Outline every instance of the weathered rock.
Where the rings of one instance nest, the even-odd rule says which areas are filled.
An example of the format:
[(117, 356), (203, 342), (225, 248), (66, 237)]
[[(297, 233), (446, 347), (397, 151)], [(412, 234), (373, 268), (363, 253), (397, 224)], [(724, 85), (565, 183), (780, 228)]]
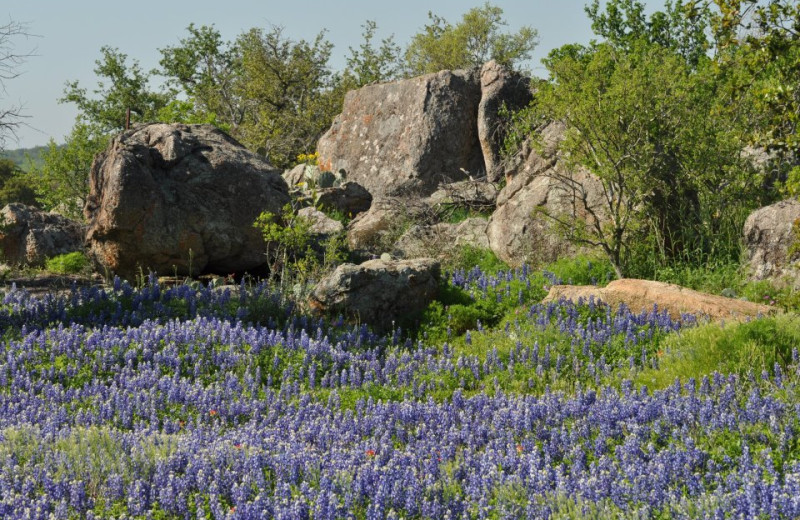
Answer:
[(528, 105), (532, 99), (532, 93), (530, 87), (530, 79), (525, 77), (518, 73), (513, 72), (493, 60), (483, 65), (480, 75), (481, 89), (481, 100), (479, 104), (477, 124), (479, 140), (482, 149), (487, 177), (491, 182), (498, 182), (504, 174), (500, 153), (505, 136), (499, 112), (503, 105), (512, 110), (518, 110)]
[(462, 169), (473, 173), (483, 170), (484, 166), (477, 130), (476, 120), (481, 96), (480, 82), (476, 71), (441, 71), (437, 73), (397, 81), (367, 86), (347, 93), (342, 113), (336, 117), (331, 127), (319, 141), (317, 147), (321, 166), (331, 170), (345, 169), (348, 179), (359, 183), (376, 197), (412, 193), (426, 195), (434, 191), (441, 181), (466, 179), (467, 175)]
[(266, 247), (260, 232), (252, 225), (262, 210), (280, 214), (282, 207), (290, 201), (287, 186), (280, 173), (262, 158), (250, 152), (229, 136), (209, 125), (152, 124), (138, 126), (117, 136), (93, 163), (90, 180), (90, 192), (84, 214), (90, 222), (87, 239), (90, 254), (98, 264), (123, 277), (131, 278), (140, 270), (194, 275), (205, 272), (224, 274), (256, 269), (265, 264)]
[(497, 256), (511, 265), (519, 265), (526, 262), (552, 261), (563, 255), (574, 254), (580, 250), (558, 235), (551, 215), (567, 221), (581, 219), (588, 222), (593, 221), (592, 212), (587, 212), (581, 199), (585, 196), (589, 207), (601, 218), (605, 215), (602, 183), (587, 171), (579, 169), (571, 174), (576, 192), (555, 178), (567, 171), (555, 154), (556, 145), (563, 134), (563, 126), (553, 123), (543, 131), (545, 147), (542, 153), (531, 149), (525, 159), (509, 177), (508, 183), (498, 195), (497, 208), (491, 216), (487, 230), (490, 246)]
[(489, 249), (489, 244), (486, 229), (488, 222), (485, 218), (473, 217), (458, 223), (439, 223), (431, 225), (414, 226), (404, 233), (394, 245), (392, 251), (395, 256), (403, 258), (432, 257), (440, 259), (445, 259), (452, 255), (457, 248), (466, 245), (478, 248)]
[(350, 222), (347, 228), (347, 235), (350, 249), (377, 254), (384, 252), (410, 227), (424, 220), (425, 213), (432, 211), (427, 205), (418, 200), (389, 197), (374, 200), (369, 210), (360, 214)]
[(85, 228), (82, 224), (57, 214), (44, 212), (36, 208), (19, 203), (11, 203), (0, 209), (0, 220), (3, 224), (0, 228), (0, 249), (5, 262), (12, 265), (43, 266), (47, 258), (71, 252), (83, 250), (83, 245)]
[(481, 180), (469, 180), (443, 184), (432, 194), (427, 199), (428, 203), (432, 205), (441, 205), (448, 204), (480, 210), (487, 210), (491, 211), (495, 207), (499, 191), (499, 186), (483, 179)]
[(600, 300), (614, 307), (624, 304), (634, 312), (652, 311), (655, 304), (660, 312), (666, 310), (673, 319), (681, 319), (681, 314), (690, 313), (706, 317), (712, 320), (743, 320), (761, 315), (775, 314), (776, 309), (766, 305), (699, 292), (677, 285), (653, 281), (633, 279), (621, 279), (609, 283), (606, 287), (586, 286), (556, 285), (552, 287), (543, 302), (557, 301), (561, 298), (574, 301), (581, 299), (588, 300), (591, 296), (596, 300)]
[(313, 207), (306, 207), (298, 210), (298, 216), (305, 218), (311, 223), (310, 232), (316, 235), (329, 235), (344, 231), (344, 226), (341, 222), (330, 217), (323, 212)]
[(346, 182), (340, 186), (322, 189), (318, 191), (316, 203), (319, 207), (330, 208), (340, 212), (344, 215), (349, 217), (353, 217), (370, 209), (373, 198), (371, 194), (362, 186), (355, 182)]
[(430, 258), (424, 259), (392, 261), (372, 260), (359, 265), (351, 264), (342, 264), (330, 275), (319, 282), (312, 292), (308, 302), (311, 310), (318, 313), (342, 313), (360, 322), (365, 323), (380, 331), (390, 328), (394, 322), (424, 308), (436, 295), (440, 278), (440, 267), (438, 262)]
[(752, 278), (759, 280), (771, 278), (780, 284), (789, 284), (800, 288), (800, 238), (797, 231), (800, 227), (800, 200), (785, 200), (759, 209), (748, 216), (744, 226), (744, 237)]
[(287, 184), (290, 188), (294, 187), (301, 183), (305, 181), (306, 170), (307, 166), (305, 163), (301, 163), (288, 170), (285, 170), (282, 175)]

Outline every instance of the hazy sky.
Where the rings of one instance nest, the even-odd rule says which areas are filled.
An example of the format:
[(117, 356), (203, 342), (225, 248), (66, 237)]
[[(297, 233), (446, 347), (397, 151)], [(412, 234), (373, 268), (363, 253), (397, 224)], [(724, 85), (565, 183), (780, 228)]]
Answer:
[[(140, 63), (145, 71), (156, 68), (160, 55), (157, 49), (175, 45), (187, 34), (185, 29), (191, 23), (216, 26), (225, 40), (232, 40), (251, 27), (284, 26), (287, 38), (312, 40), (321, 29), (327, 30), (326, 37), (334, 46), (331, 68), (342, 69), (349, 46), (356, 47), (361, 43), (362, 26), (366, 20), (374, 20), (378, 26), (377, 41), (393, 34), (396, 42), (402, 46), (428, 22), (428, 10), (454, 23), (471, 7), (483, 5), (483, 1), (362, 0), (340, 1), (282, 0), (201, 0), (185, 1), (173, 0), (125, 2), (102, 0), (1, 0), (0, 5), (0, 25), (11, 20), (28, 24), (28, 31), (37, 37), (14, 39), (16, 51), (36, 51), (20, 68), (21, 76), (7, 82), (5, 93), (0, 92), (0, 109), (23, 104), (27, 127), (20, 129), (18, 142), (8, 141), (7, 148), (30, 147), (47, 143), (51, 137), (60, 143), (69, 132), (78, 113), (72, 104), (58, 104), (66, 81), (78, 80), (90, 93), (98, 83), (93, 70), (103, 44), (115, 47)], [(535, 75), (545, 75), (539, 61), (552, 49), (569, 42), (589, 42), (591, 31), (583, 7), (590, 0), (495, 0), (492, 4), (503, 8), (509, 31), (513, 31), (526, 24), (539, 31), (539, 43), (529, 67)], [(664, 4), (659, 0), (647, 0), (655, 8)]]

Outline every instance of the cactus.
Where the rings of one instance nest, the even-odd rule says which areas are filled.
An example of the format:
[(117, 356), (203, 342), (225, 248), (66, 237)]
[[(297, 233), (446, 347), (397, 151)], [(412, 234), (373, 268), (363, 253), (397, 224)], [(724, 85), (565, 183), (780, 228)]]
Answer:
[(337, 179), (334, 173), (329, 171), (320, 172), (317, 178), (317, 185), (321, 188), (328, 188), (333, 187)]

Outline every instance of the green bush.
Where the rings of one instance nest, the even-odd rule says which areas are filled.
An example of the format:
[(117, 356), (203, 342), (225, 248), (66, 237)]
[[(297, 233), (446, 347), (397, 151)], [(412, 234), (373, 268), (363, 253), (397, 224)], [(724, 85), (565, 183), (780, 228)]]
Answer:
[(457, 248), (450, 258), (446, 263), (446, 267), (452, 269), (471, 269), (476, 266), (480, 268), (483, 272), (493, 274), (502, 269), (508, 269), (508, 265), (496, 256), (492, 250), (470, 245), (464, 245)]
[(45, 268), (49, 271), (61, 274), (78, 274), (86, 271), (89, 266), (89, 259), (81, 252), (71, 252), (47, 259)]
[(606, 258), (581, 255), (573, 257), (564, 257), (545, 266), (544, 269), (554, 274), (566, 284), (575, 285), (595, 285), (604, 286), (610, 281), (614, 279), (614, 269), (610, 262)]

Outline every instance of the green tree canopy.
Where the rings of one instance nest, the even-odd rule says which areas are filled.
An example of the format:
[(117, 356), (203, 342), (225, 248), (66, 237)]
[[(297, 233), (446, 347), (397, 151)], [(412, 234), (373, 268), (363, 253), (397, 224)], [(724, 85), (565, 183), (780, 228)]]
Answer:
[(18, 202), (32, 206), (39, 207), (32, 184), (31, 179), (25, 172), (21, 171), (13, 161), (6, 158), (0, 157), (0, 208), (9, 203)]
[(512, 34), (501, 32), (502, 27), (507, 25), (502, 16), (504, 11), (499, 7), (487, 3), (482, 7), (476, 7), (466, 12), (459, 23), (452, 25), (443, 18), (428, 12), (431, 23), (425, 26), (422, 31), (413, 36), (405, 52), (406, 69), (409, 76), (424, 74), (446, 69), (472, 68), (493, 59), (510, 68), (529, 58), (537, 43), (537, 32), (529, 26), (524, 26), (516, 33)]
[(100, 78), (92, 97), (80, 86), (78, 81), (68, 82), (61, 103), (74, 103), (80, 112), (79, 119), (85, 124), (95, 126), (100, 134), (124, 130), (126, 119), (126, 112), (129, 108), (138, 121), (148, 122), (156, 120), (158, 111), (169, 102), (169, 95), (150, 90), (149, 86), (150, 74), (142, 70), (138, 62), (134, 60), (132, 64), (127, 65), (127, 56), (114, 48), (103, 46), (101, 50), (101, 59), (96, 61), (95, 74)]
[(372, 83), (389, 81), (399, 77), (402, 68), (401, 49), (394, 41), (393, 35), (383, 39), (379, 47), (375, 48), (373, 42), (377, 28), (377, 23), (368, 19), (363, 26), (364, 30), (362, 34), (363, 40), (358, 49), (349, 48), (350, 54), (347, 58), (347, 66), (343, 74), (344, 88), (353, 89)]
[(189, 123), (200, 122), (209, 122), (235, 134), (245, 117), (246, 109), (239, 85), (241, 78), (241, 57), (236, 46), (223, 40), (219, 32), (214, 27), (189, 25), (187, 29), (189, 36), (180, 40), (179, 45), (161, 49), (160, 74), (167, 78), (173, 100), (170, 105), (159, 113), (160, 119), (170, 121), (175, 120)]
[[(537, 101), (539, 109), (546, 119), (562, 121), (569, 130), (560, 148), (570, 167), (553, 175), (563, 188), (574, 194), (581, 211), (591, 216), (582, 223), (573, 222), (570, 215), (551, 215), (576, 242), (597, 246), (605, 252), (621, 277), (628, 272), (634, 248), (648, 243), (659, 257), (669, 260), (699, 248), (706, 251), (720, 246), (713, 240), (721, 226), (721, 219), (730, 218), (736, 207), (753, 206), (760, 183), (742, 152), (745, 143), (735, 124), (719, 111), (711, 76), (695, 72), (682, 55), (664, 46), (641, 40), (624, 48), (606, 43), (583, 48), (572, 46), (552, 54), (546, 62), (552, 80), (541, 86)], [(601, 180), (605, 202), (600, 210), (589, 207), (574, 172), (577, 166), (585, 167)], [(726, 206), (727, 215), (717, 211)]]
[(240, 92), (247, 104), (245, 118), (240, 128), (240, 135), (243, 141), (252, 148), (261, 152), (276, 166), (285, 167), (294, 163), (298, 154), (313, 151), (319, 138), (330, 125), (334, 116), (340, 111), (343, 93), (335, 89), (334, 77), (328, 67), (332, 46), (320, 32), (313, 42), (291, 40), (285, 37), (280, 26), (270, 30), (252, 29), (239, 37), (236, 44), (242, 55)]
[(107, 146), (110, 136), (106, 134), (98, 134), (92, 126), (78, 122), (73, 128), (64, 145), (59, 146), (51, 139), (47, 149), (42, 155), (43, 163), (31, 173), (37, 178), (36, 188), (38, 201), (46, 210), (54, 210), (68, 217), (78, 220), (83, 220), (83, 210), (89, 190), (89, 173), (94, 157)]
[(706, 55), (711, 46), (709, 38), (710, 16), (709, 6), (695, 0), (685, 2), (681, 0), (665, 0), (664, 11), (656, 11), (648, 17), (645, 13), (645, 5), (637, 0), (610, 0), (605, 2), (602, 10), (599, 0), (595, 0), (584, 8), (592, 23), (592, 29), (606, 43), (627, 51), (640, 41), (662, 46), (681, 56), (692, 66), (696, 66)]

